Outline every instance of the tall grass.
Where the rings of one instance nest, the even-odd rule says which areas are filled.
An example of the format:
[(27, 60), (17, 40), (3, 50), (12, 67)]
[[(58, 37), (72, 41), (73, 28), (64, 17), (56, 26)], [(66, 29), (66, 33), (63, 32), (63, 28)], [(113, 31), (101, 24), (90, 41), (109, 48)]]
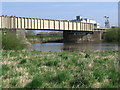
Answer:
[(5, 51), (3, 50), (2, 56), (3, 58), (3, 62), (1, 62), (3, 67), (3, 72), (1, 76), (2, 77), (3, 77), (2, 83), (2, 87), (5, 88), (20, 88), (18, 87), (25, 88), (115, 88), (120, 87), (120, 74), (115, 67), (118, 64), (113, 62), (118, 62), (118, 51), (111, 50), (101, 51), (92, 51), (72, 52), (66, 52), (68, 51), (60, 52), (47, 52), (31, 51), (31, 52), (23, 50), (15, 51)]
[(16, 36), (15, 31), (2, 31), (2, 49), (7, 50), (21, 50), (25, 48), (25, 45), (22, 41), (22, 39)]
[(105, 34), (105, 41), (110, 42), (119, 42), (120, 40), (120, 28), (116, 27), (110, 29), (109, 28)]

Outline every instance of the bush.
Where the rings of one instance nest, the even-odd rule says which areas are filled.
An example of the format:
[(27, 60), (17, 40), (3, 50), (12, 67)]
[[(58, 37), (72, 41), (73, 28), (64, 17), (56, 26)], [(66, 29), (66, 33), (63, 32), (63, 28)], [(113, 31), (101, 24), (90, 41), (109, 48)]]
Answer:
[(7, 50), (20, 50), (25, 48), (25, 45), (22, 41), (22, 39), (17, 37), (14, 31), (2, 31), (2, 49)]
[(119, 42), (120, 40), (120, 36), (119, 38), (120, 34), (120, 28), (116, 27), (114, 28), (108, 29), (106, 33), (105, 34), (105, 41), (112, 42)]

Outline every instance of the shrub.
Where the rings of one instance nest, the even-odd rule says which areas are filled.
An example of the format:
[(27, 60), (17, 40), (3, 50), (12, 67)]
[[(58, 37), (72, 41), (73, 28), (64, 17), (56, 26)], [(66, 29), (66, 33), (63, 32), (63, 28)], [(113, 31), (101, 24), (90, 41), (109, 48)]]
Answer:
[(22, 39), (18, 38), (15, 33), (14, 31), (5, 31), (7, 32), (3, 31), (2, 32), (2, 49), (7, 50), (20, 50), (25, 48), (25, 45), (22, 41)]
[(119, 38), (120, 34), (120, 28), (117, 27), (115, 28), (108, 29), (106, 33), (105, 34), (105, 41), (112, 42), (116, 42), (120, 41), (120, 36)]

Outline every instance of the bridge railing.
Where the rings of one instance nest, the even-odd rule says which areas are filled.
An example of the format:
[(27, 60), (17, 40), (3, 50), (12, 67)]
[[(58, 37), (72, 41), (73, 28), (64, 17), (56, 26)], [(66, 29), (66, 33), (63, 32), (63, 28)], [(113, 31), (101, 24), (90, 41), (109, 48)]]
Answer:
[(68, 30), (83, 31), (93, 31), (94, 29), (93, 24), (91, 23), (87, 23), (75, 22), (60, 20), (54, 20), (44, 19), (32, 18), (20, 17), (10, 16), (6, 16), (2, 15), (1, 17), (0, 15), (0, 28), (3, 29), (24, 29), (39, 30)]

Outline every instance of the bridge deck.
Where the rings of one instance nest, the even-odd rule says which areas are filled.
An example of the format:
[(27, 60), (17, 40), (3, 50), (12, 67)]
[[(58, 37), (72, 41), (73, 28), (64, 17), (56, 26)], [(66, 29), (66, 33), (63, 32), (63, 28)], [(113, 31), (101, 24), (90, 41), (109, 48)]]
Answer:
[(34, 29), (38, 30), (42, 30), (40, 29), (45, 30), (63, 30), (61, 31), (65, 30), (69, 30), (82, 31), (94, 31), (94, 29), (93, 24), (89, 23), (72, 22), (68, 21), (60, 20), (51, 20), (47, 19), (31, 18), (20, 17), (10, 16), (0, 16), (0, 28), (3, 29), (27, 29), (36, 30)]

